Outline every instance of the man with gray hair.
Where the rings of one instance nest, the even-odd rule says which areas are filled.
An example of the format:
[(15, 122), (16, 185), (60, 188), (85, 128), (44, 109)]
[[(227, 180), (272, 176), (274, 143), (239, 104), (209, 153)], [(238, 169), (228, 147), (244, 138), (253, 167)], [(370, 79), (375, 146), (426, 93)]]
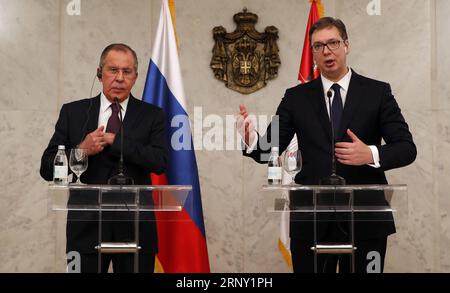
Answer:
[[(112, 44), (103, 49), (96, 75), (102, 84), (102, 92), (95, 97), (69, 103), (62, 106), (54, 133), (42, 157), (40, 172), (44, 180), (51, 181), (53, 177), (53, 161), (59, 145), (64, 145), (67, 150), (78, 147), (86, 150), (88, 157), (88, 169), (81, 175), (81, 182), (88, 184), (107, 184), (109, 178), (118, 173), (118, 163), (120, 156), (120, 111), (123, 118), (124, 139), (123, 143), (124, 173), (131, 177), (136, 185), (151, 185), (150, 172), (159, 174), (165, 171), (168, 158), (168, 150), (166, 135), (165, 115), (161, 109), (132, 97), (131, 90), (138, 76), (138, 65), (136, 53), (126, 44)], [(95, 212), (82, 214), (69, 210), (67, 226), (67, 252), (75, 251), (81, 254), (81, 272), (97, 272), (98, 265), (95, 247), (98, 243), (98, 216)], [(157, 236), (153, 213), (146, 213), (146, 221), (141, 221), (139, 227), (139, 244), (142, 248), (139, 253), (139, 272), (153, 272), (155, 255), (157, 251)], [(126, 223), (104, 222), (102, 226), (102, 241), (128, 241), (135, 238), (133, 222)], [(111, 260), (114, 272), (134, 272), (133, 254), (102, 254), (101, 272), (107, 272)], [(139, 199), (145, 202), (152, 202), (151, 193)], [(70, 220), (81, 217), (82, 221)]]

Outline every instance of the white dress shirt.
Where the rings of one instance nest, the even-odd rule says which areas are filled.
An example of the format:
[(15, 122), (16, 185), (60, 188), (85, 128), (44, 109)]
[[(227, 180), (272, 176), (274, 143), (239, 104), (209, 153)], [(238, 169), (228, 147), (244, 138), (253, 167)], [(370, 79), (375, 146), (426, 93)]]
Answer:
[[(112, 113), (112, 110), (110, 106), (112, 104), (106, 97), (102, 91), (100, 98), (100, 106), (98, 122), (98, 127), (103, 126), (104, 126), (104, 131), (106, 131), (107, 124), (110, 117)], [(126, 110), (128, 105), (129, 97), (120, 103), (122, 115), (122, 118), (125, 119)]]
[(331, 103), (333, 103), (334, 97), (334, 90), (330, 88), (336, 83), (340, 86), (340, 90), (343, 106), (344, 109), (345, 107), (345, 103), (348, 90), (352, 74), (352, 70), (348, 70), (348, 72), (340, 81), (336, 82), (331, 81), (326, 78), (322, 75), (321, 76), (324, 92), (324, 97), (327, 108), (329, 118), (330, 116), (330, 108), (329, 101), (327, 95), (328, 91), (332, 91)]
[[(324, 91), (324, 95), (325, 103), (327, 108), (328, 116), (330, 116), (330, 108), (329, 101), (327, 96), (327, 92), (330, 91), (332, 92), (331, 103), (333, 102), (334, 96), (334, 90), (330, 88), (335, 83), (339, 84), (340, 90), (343, 106), (345, 109), (345, 104), (346, 98), (348, 91), (352, 73), (351, 69), (348, 69), (348, 73), (340, 80), (338, 82), (334, 82), (329, 80), (322, 75), (321, 76)], [(367, 164), (370, 166), (377, 168), (381, 167), (379, 161), (380, 161), (379, 156), (378, 148), (373, 145), (368, 145), (371, 151), (374, 164)], [(246, 145), (244, 140), (243, 143), (247, 146), (246, 153), (248, 154), (252, 152), (256, 146), (257, 142), (257, 133), (256, 137), (253, 142), (250, 146)]]
[[(352, 74), (352, 70), (348, 68), (348, 73), (340, 80), (337, 82), (330, 81), (321, 74), (321, 78), (323, 86), (325, 103), (327, 107), (328, 116), (330, 116), (330, 107), (329, 100), (327, 96), (328, 91), (332, 91), (331, 103), (332, 105), (335, 94), (333, 89), (331, 88), (335, 82), (340, 86), (340, 92), (344, 110), (345, 108), (345, 103), (349, 87)], [(374, 164), (367, 164), (375, 168), (380, 168), (378, 147), (371, 145), (367, 147), (369, 147), (371, 151)]]

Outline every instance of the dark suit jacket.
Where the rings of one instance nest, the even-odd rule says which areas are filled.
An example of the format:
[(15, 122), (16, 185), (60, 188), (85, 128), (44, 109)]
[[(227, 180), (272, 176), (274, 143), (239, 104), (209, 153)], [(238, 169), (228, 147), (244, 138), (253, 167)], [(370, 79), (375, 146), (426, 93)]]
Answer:
[[(352, 142), (346, 133), (346, 129), (351, 129), (365, 144), (378, 146), (381, 168), (374, 168), (368, 165), (360, 166), (350, 166), (337, 163), (337, 173), (346, 179), (346, 184), (388, 184), (384, 172), (390, 169), (404, 166), (414, 162), (416, 155), (416, 148), (410, 132), (399, 107), (391, 92), (390, 84), (363, 77), (353, 71), (345, 103), (340, 130), (336, 135), (336, 141)], [(250, 154), (244, 154), (263, 164), (261, 154), (271, 152), (268, 148), (262, 149), (262, 141), (268, 141), (275, 145), (279, 144), (280, 154), (284, 151), (296, 133), (299, 147), (302, 152), (303, 158), (303, 167), (301, 172), (297, 174), (295, 179), (296, 183), (307, 185), (317, 185), (320, 179), (330, 175), (332, 150), (331, 145), (331, 128), (325, 102), (323, 86), (320, 77), (310, 82), (288, 89), (277, 110), (279, 131), (279, 142), (273, 141), (271, 135), (271, 128), (275, 126), (273, 121), (269, 127), (264, 138), (259, 138), (258, 147)], [(395, 227), (393, 221), (380, 223), (371, 223), (367, 222), (355, 225), (355, 237), (361, 239), (388, 235), (395, 232)], [(298, 223), (297, 215), (291, 214), (291, 220), (290, 231), (291, 237), (312, 237), (312, 223)], [(306, 196), (304, 204), (311, 204), (311, 197)], [(385, 200), (383, 196), (374, 200), (375, 204)], [(382, 145), (382, 138), (386, 144)]]
[[(149, 172), (161, 173), (165, 170), (168, 158), (168, 148), (166, 140), (165, 120), (163, 111), (157, 107), (136, 99), (130, 95), (123, 124), (124, 130), (124, 173), (134, 179), (136, 185), (151, 185)], [(70, 149), (76, 147), (84, 138), (87, 134), (95, 130), (98, 126), (98, 121), (100, 105), (100, 95), (93, 98), (76, 101), (63, 105), (55, 127), (55, 131), (42, 157), (40, 172), (42, 177), (49, 182), (53, 179), (53, 161), (59, 145), (65, 145), (68, 159)], [(98, 242), (98, 214), (74, 212), (70, 211), (68, 215), (67, 232), (67, 251), (92, 252), (94, 247)], [(120, 134), (118, 134), (113, 144), (105, 148), (101, 153), (89, 157), (88, 168), (81, 176), (82, 182), (89, 184), (107, 184), (108, 179), (117, 174), (117, 170), (120, 153)], [(148, 214), (140, 217), (147, 217), (145, 221), (140, 222), (139, 242), (142, 247), (143, 251), (157, 252), (157, 240), (155, 223), (151, 221), (153, 214)], [(134, 238), (132, 225), (123, 224), (111, 225), (105, 224), (103, 228), (103, 241), (122, 240), (117, 238)], [(77, 194), (70, 194), (69, 203), (82, 200), (83, 195)], [(141, 201), (152, 202), (151, 193), (140, 195)]]

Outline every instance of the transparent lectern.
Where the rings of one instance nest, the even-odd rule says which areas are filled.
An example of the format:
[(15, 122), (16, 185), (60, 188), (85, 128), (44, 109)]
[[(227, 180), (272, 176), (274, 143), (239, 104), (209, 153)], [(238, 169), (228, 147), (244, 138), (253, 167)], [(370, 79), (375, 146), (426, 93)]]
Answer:
[(176, 185), (161, 186), (115, 185), (70, 185), (62, 186), (51, 184), (48, 189), (49, 199), (49, 209), (53, 214), (54, 231), (56, 238), (54, 272), (80, 272), (80, 254), (84, 253), (95, 257), (97, 261), (97, 272), (101, 272), (102, 259), (107, 254), (130, 254), (134, 256), (133, 261), (134, 272), (139, 272), (139, 257), (141, 252), (153, 245), (157, 245), (157, 221), (164, 221), (179, 220), (178, 214), (188, 204), (186, 200), (192, 187)]
[[(393, 253), (393, 260), (397, 253), (401, 256), (401, 238), (405, 236), (408, 229), (408, 201), (406, 185), (355, 185), (333, 186), (308, 186), (293, 184), (291, 185), (266, 185), (262, 187), (265, 192), (264, 205), (269, 212), (282, 213), (289, 218), (290, 230), (312, 240), (311, 249), (314, 253), (314, 272), (318, 273), (318, 255), (325, 254), (350, 255), (350, 272), (355, 272), (355, 252), (358, 248), (355, 239), (371, 239), (386, 233), (394, 235), (389, 237), (385, 271), (407, 271), (407, 268), (402, 268), (399, 259), (392, 262), (389, 258)], [(367, 272), (376, 272), (380, 270), (380, 264), (376, 263), (376, 254), (367, 256)], [(330, 230), (337, 232), (330, 237)]]

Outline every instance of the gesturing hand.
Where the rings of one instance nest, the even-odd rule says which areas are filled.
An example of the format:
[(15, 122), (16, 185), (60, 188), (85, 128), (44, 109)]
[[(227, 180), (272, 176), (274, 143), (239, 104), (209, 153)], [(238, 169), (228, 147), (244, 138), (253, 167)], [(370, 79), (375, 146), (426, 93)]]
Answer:
[(373, 163), (372, 153), (369, 147), (364, 143), (348, 128), (347, 133), (353, 142), (342, 142), (336, 143), (335, 148), (335, 154), (338, 161), (343, 164), (348, 165), (359, 166)]
[(240, 104), (239, 109), (240, 107), (240, 110), (238, 114), (236, 114), (236, 127), (239, 133), (244, 140), (248, 147), (249, 146), (253, 143), (253, 142), (255, 138), (255, 129), (253, 123), (250, 118), (248, 114), (247, 110), (244, 104)]
[(86, 135), (85, 139), (82, 141), (78, 147), (86, 150), (88, 155), (90, 156), (95, 155), (101, 152), (104, 148), (106, 144), (104, 140), (104, 126), (101, 126), (94, 131)]

